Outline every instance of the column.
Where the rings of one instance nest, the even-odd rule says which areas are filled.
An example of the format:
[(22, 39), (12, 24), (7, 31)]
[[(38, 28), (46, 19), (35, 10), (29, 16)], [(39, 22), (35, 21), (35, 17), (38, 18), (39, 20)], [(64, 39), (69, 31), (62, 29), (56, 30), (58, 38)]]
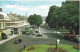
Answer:
[(1, 22), (1, 29), (3, 29), (3, 22)]
[(3, 23), (4, 25), (4, 30), (5, 28), (5, 22)]

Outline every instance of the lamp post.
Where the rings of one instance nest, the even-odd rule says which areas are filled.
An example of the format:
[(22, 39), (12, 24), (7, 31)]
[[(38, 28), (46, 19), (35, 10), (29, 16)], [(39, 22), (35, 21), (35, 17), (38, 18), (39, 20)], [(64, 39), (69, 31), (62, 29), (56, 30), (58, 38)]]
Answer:
[(56, 51), (58, 46), (58, 45), (60, 41), (59, 39), (56, 39)]

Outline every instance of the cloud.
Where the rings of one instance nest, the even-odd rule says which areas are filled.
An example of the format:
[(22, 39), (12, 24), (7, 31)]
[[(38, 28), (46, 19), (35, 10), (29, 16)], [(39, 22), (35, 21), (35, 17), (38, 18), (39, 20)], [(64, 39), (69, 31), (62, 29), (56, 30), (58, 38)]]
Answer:
[(1, 5), (0, 8), (3, 8)]
[(57, 4), (59, 5), (55, 5), (61, 7), (61, 5)]
[(18, 8), (18, 10), (27, 11), (29, 9), (20, 5), (7, 5), (4, 7), (9, 8), (13, 8), (17, 10)]
[(42, 9), (50, 9), (48, 8), (52, 5), (39, 5), (38, 7)]
[[(64, 0), (0, 0), (1, 1), (66, 1)], [(74, 0), (70, 0), (72, 1)]]
[(5, 18), (9, 18), (6, 13), (2, 12), (0, 12), (0, 14), (2, 14)]
[(18, 6), (16, 5), (7, 5), (4, 7), (9, 8), (14, 8)]
[(35, 6), (37, 7), (31, 7), (27, 8), (30, 10), (27, 11), (28, 17), (30, 15), (37, 14), (43, 16), (47, 16), (49, 10), (46, 6), (45, 8), (43, 7), (39, 8), (39, 6)]
[(26, 11), (29, 9), (25, 7), (20, 7), (19, 10)]
[[(50, 2), (52, 3), (48, 2), (50, 3), (44, 2), (41, 3), (41, 2), (37, 4), (36, 2), (36, 4), (33, 2), (30, 3), (29, 1), (29, 3), (25, 2), (26, 3), (29, 5), (16, 5), (18, 4), (13, 5), (9, 5), (9, 4), (5, 6), (4, 7), (6, 11), (10, 10), (9, 11), (8, 13), (12, 11), (14, 13), (25, 15), (27, 11), (28, 15), (27, 13), (28, 16), (34, 14), (38, 14), (43, 16), (47, 16), (48, 14), (48, 13), (50, 6), (55, 5), (60, 7), (61, 6), (61, 2), (56, 2), (58, 1), (54, 2)], [(20, 0), (17, 0), (15, 1), (19, 1)], [(23, 4), (25, 3), (23, 2), (22, 2)], [(22, 1), (20, 1), (20, 2), (21, 2)]]

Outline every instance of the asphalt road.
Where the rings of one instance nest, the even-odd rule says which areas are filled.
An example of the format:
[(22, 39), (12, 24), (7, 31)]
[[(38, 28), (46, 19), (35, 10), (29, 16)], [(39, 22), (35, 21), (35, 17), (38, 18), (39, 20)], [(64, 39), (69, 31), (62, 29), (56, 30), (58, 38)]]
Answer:
[[(59, 33), (57, 33), (57, 35), (55, 30), (48, 29), (46, 28), (42, 28), (40, 29), (42, 34), (47, 35), (47, 38), (36, 38), (32, 37), (35, 35), (29, 35), (23, 34), (5, 43), (1, 45), (0, 46), (0, 52), (21, 52), (21, 50), (22, 50), (24, 45), (26, 45), (26, 47), (30, 46), (31, 45), (42, 44), (55, 43), (56, 42), (56, 38), (60, 39), (60, 43), (63, 44), (69, 44), (73, 45), (77, 44), (77, 45), (79, 44), (71, 41), (65, 40), (64, 40), (63, 36)], [(19, 38), (23, 40), (22, 43), (18, 44), (14, 44), (14, 40), (17, 38)]]

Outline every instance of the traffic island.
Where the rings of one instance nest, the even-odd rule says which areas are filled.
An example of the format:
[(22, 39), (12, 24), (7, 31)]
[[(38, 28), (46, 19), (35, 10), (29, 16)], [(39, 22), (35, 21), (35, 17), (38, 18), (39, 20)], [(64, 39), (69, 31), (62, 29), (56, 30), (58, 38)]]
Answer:
[(73, 45), (61, 44), (58, 45), (57, 50), (56, 48), (56, 44), (54, 43), (50, 44), (52, 43), (48, 44), (50, 43), (46, 44), (34, 45), (28, 47), (22, 50), (22, 52), (79, 52), (79, 50), (74, 48), (73, 49)]

